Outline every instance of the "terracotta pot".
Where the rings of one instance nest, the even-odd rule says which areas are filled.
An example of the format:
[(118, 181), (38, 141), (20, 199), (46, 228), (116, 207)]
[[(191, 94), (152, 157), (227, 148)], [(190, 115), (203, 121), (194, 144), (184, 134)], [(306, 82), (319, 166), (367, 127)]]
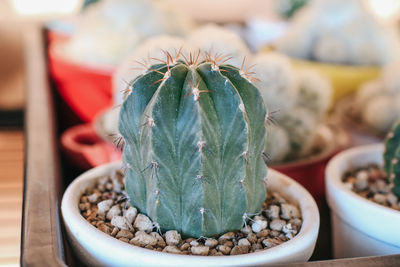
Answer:
[(342, 181), (343, 174), (347, 171), (356, 168), (364, 166), (371, 163), (382, 165), (383, 161), (383, 144), (377, 144), (352, 148), (342, 152), (334, 157), (329, 163), (326, 170), (326, 187), (328, 204), (331, 209), (333, 243), (334, 255), (335, 258), (368, 256), (400, 253), (400, 232), (398, 228), (400, 224), (400, 211), (395, 210), (378, 204), (360, 196), (346, 187)]
[(113, 161), (121, 159), (121, 152), (115, 148), (115, 146), (100, 139), (93, 129), (92, 124), (83, 124), (81, 125), (73, 126), (63, 133), (61, 137), (61, 146), (63, 151), (70, 162), (75, 166), (83, 170), (85, 170)]
[(304, 262), (309, 259), (314, 249), (319, 227), (319, 214), (317, 206), (310, 194), (299, 184), (281, 173), (270, 170), (267, 179), (268, 189), (279, 193), (299, 206), (303, 217), (303, 224), (300, 231), (293, 239), (273, 248), (249, 254), (230, 256), (204, 256), (178, 255), (154, 251), (134, 246), (118, 240), (102, 232), (87, 222), (81, 214), (78, 205), (81, 194), (89, 187), (93, 185), (98, 177), (109, 174), (123, 165), (119, 161), (95, 168), (81, 175), (72, 182), (64, 194), (62, 201), (61, 210), (69, 240), (76, 255), (86, 264), (90, 266), (104, 265), (109, 266), (224, 266), (263, 266), (270, 264)]

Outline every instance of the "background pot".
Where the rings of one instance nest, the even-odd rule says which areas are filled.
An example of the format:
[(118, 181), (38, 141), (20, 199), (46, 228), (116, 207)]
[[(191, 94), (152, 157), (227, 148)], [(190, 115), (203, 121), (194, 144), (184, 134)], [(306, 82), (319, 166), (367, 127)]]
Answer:
[(355, 92), (359, 87), (359, 86), (367, 81), (372, 80), (378, 78), (380, 74), (381, 68), (377, 66), (362, 66), (350, 65), (332, 64), (313, 61), (292, 58), (292, 61), (295, 68), (302, 69), (311, 69), (317, 71), (328, 78), (332, 82), (333, 93), (332, 97), (333, 101), (332, 103), (334, 104), (343, 97)]
[(97, 167), (83, 174), (74, 180), (67, 189), (63, 196), (61, 209), (68, 237), (77, 256), (88, 265), (126, 266), (135, 264), (137, 266), (256, 266), (271, 264), (307, 261), (313, 252), (319, 228), (319, 213), (315, 202), (309, 193), (300, 185), (284, 175), (272, 170), (269, 171), (267, 183), (269, 190), (279, 192), (288, 199), (298, 204), (302, 212), (303, 224), (299, 233), (293, 239), (273, 248), (263, 251), (243, 255), (227, 256), (196, 256), (178, 255), (158, 252), (130, 245), (111, 237), (94, 227), (81, 216), (78, 206), (80, 196), (86, 188), (93, 185), (98, 177), (109, 174), (122, 166), (120, 162), (116, 162)]
[(112, 74), (115, 67), (100, 65), (87, 65), (69, 60), (62, 52), (64, 41), (54, 41), (49, 49), (49, 53), (48, 57), (49, 63), (49, 69), (57, 89), (64, 100), (79, 117), (83, 122), (91, 122), (95, 117), (97, 113), (104, 109), (113, 105), (112, 98)]
[(331, 209), (333, 245), (335, 258), (367, 256), (391, 254), (400, 254), (400, 232), (398, 227), (400, 224), (400, 212), (365, 199), (352, 191), (346, 188), (342, 181), (342, 175), (347, 171), (359, 167), (365, 166), (370, 163), (375, 163), (381, 165), (383, 161), (383, 145), (379, 144), (358, 147), (347, 150), (335, 156), (329, 163), (326, 170), (326, 185), (328, 205)]
[(287, 175), (297, 181), (307, 189), (315, 199), (320, 207), (322, 202), (325, 200), (325, 169), (328, 162), (334, 155), (348, 145), (349, 141), (347, 134), (338, 128), (334, 129), (327, 126), (318, 127), (318, 132), (319, 146), (318, 153), (315, 153), (305, 158), (281, 164), (267, 164), (272, 168)]

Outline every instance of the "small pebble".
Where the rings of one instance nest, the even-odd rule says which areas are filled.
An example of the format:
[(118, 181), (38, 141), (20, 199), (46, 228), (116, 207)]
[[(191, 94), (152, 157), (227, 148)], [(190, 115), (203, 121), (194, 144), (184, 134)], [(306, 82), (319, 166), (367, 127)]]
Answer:
[(179, 233), (175, 230), (170, 230), (172, 231), (167, 231), (165, 234), (165, 239), (167, 244), (173, 246), (174, 246), (178, 245), (181, 240), (181, 237)]
[(280, 208), (279, 206), (275, 205), (271, 205), (269, 208), (264, 211), (265, 214), (267, 218), (269, 218), (271, 220), (279, 218)]
[(111, 221), (111, 225), (112, 225), (121, 229), (126, 230), (131, 230), (133, 229), (131, 225), (127, 222), (126, 218), (122, 216), (114, 216)]
[(358, 172), (355, 178), (356, 178), (354, 184), (356, 190), (359, 191), (364, 191), (368, 186), (368, 172), (366, 171), (361, 171), (359, 172)]
[(123, 238), (132, 239), (134, 237), (132, 233), (130, 231), (126, 230), (121, 230), (117, 233), (116, 238)]
[(127, 220), (130, 224), (134, 224), (133, 223), (136, 218), (137, 214), (137, 209), (133, 207), (130, 207), (126, 210), (124, 210), (123, 215)]
[(236, 235), (232, 232), (228, 232), (228, 233), (223, 234), (225, 235), (220, 236), (218, 240), (222, 240), (225, 239), (230, 240)]
[(95, 203), (96, 203), (98, 199), (98, 195), (95, 193), (92, 194), (86, 198), (90, 201), (88, 202)]
[(192, 254), (196, 255), (200, 255), (204, 256), (208, 255), (209, 251), (209, 247), (207, 246), (194, 246), (196, 247), (191, 247), (191, 250)]
[(143, 231), (138, 231), (137, 233), (136, 231), (135, 237), (132, 239), (131, 239), (130, 243), (135, 245), (144, 247), (144, 246), (148, 245), (155, 246), (157, 243), (157, 239), (153, 236)]
[(239, 240), (238, 243), (239, 246), (246, 246), (250, 247), (251, 245), (249, 241), (245, 238), (243, 238)]
[(98, 214), (100, 214), (105, 215), (105, 214), (111, 207), (113, 203), (113, 200), (109, 199), (107, 200), (102, 201), (97, 204), (98, 210)]
[(190, 246), (195, 247), (200, 245), (198, 241), (194, 240), (190, 242)]
[(218, 241), (215, 239), (211, 238), (207, 238), (205, 241), (205, 246), (207, 246), (211, 248), (213, 248), (217, 246), (218, 245)]
[(138, 229), (140, 231), (151, 232), (153, 228), (153, 224), (149, 218), (145, 215), (141, 214), (138, 214), (134, 222), (134, 227)]
[(224, 255), (228, 255), (230, 253), (231, 249), (231, 247), (222, 245), (218, 245), (220, 246), (217, 246), (217, 249), (220, 253), (221, 251)]
[(115, 205), (111, 207), (111, 208), (107, 213), (106, 217), (108, 220), (112, 220), (113, 217), (118, 216), (121, 214), (121, 210), (119, 206), (120, 205)]
[(375, 194), (373, 197), (374, 202), (378, 203), (379, 204), (384, 205), (386, 202), (386, 196), (382, 194)]
[(236, 246), (231, 250), (230, 255), (237, 255), (244, 254), (248, 253), (249, 249), (249, 246)]
[(291, 204), (282, 204), (281, 207), (281, 218), (288, 220), (295, 218), (299, 218), (300, 217), (300, 213), (299, 209), (295, 206)]
[(278, 231), (282, 231), (282, 229), (286, 224), (287, 223), (283, 220), (278, 219), (274, 219), (270, 224), (270, 226), (269, 226), (271, 230)]
[(164, 252), (176, 254), (181, 254), (181, 250), (180, 250), (175, 246), (166, 246), (162, 251)]
[[(252, 227), (252, 231), (256, 233), (260, 232), (262, 230), (267, 228), (268, 224), (268, 222), (264, 219), (263, 219), (258, 216), (257, 215), (254, 219), (254, 221), (251, 227)], [(259, 218), (256, 218), (257, 217)]]

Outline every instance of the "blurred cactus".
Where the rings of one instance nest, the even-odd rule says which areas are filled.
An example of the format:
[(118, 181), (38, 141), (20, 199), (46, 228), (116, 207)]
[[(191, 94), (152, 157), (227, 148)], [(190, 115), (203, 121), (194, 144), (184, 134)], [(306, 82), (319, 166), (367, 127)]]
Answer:
[(387, 174), (389, 181), (394, 184), (393, 191), (399, 198), (400, 196), (400, 120), (396, 123), (395, 123), (392, 130), (388, 135), (385, 141), (384, 164), (384, 168)]
[(220, 65), (224, 57), (213, 58), (209, 55), (206, 61), (196, 64), (197, 55), (191, 55), (178, 60), (179, 54), (175, 57), (168, 54), (164, 63), (150, 67), (149, 71), (129, 83), (131, 92), (123, 104), (120, 113), (119, 129), (125, 141), (123, 156), (123, 161), (126, 166), (126, 190), (130, 198), (131, 204), (147, 215), (164, 230), (176, 229), (186, 236), (198, 237), (203, 236), (213, 236), (240, 228), (247, 217), (260, 211), (266, 198), (264, 183), (267, 169), (262, 157), (266, 135), (266, 112), (264, 104), (257, 89), (242, 75), (240, 70), (230, 65)]

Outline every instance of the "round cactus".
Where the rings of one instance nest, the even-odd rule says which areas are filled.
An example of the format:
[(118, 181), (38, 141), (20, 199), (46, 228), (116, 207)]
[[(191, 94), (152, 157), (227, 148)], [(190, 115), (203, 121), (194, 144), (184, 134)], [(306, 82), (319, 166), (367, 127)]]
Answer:
[(89, 6), (81, 16), (78, 25), (77, 31), (71, 39), (65, 45), (65, 52), (70, 58), (79, 62), (102, 64), (116, 65), (135, 47), (142, 41), (149, 37), (164, 34), (169, 34), (182, 35), (186, 34), (192, 25), (191, 21), (184, 17), (183, 14), (176, 12), (160, 1), (138, 0), (104, 0)]
[(384, 84), (379, 80), (373, 80), (375, 81), (370, 81), (362, 85), (357, 92), (355, 97), (355, 101), (357, 109), (361, 110), (369, 101), (374, 99), (375, 97), (380, 95), (384, 93)]
[(277, 125), (271, 125), (268, 129), (267, 139), (265, 153), (268, 159), (268, 162), (275, 163), (279, 163), (284, 161), (286, 157), (291, 151), (291, 146), (289, 136), (287, 131), (283, 128)]
[(131, 82), (132, 92), (122, 105), (119, 123), (119, 129), (124, 139), (123, 161), (126, 167), (126, 188), (131, 204), (147, 215), (163, 230), (175, 229), (185, 236), (212, 236), (240, 228), (249, 214), (260, 212), (266, 197), (264, 182), (267, 169), (262, 157), (266, 139), (266, 110), (257, 88), (241, 75), (240, 70), (232, 66), (218, 64), (217, 60), (209, 56), (207, 61), (197, 64), (195, 59), (171, 61), (172, 56), (167, 56), (166, 63), (150, 67), (148, 72)]
[(332, 96), (332, 90), (331, 85), (328, 80), (315, 71), (307, 70), (297, 71), (297, 82), (299, 90), (297, 101), (297, 106), (302, 107), (309, 110), (317, 119), (322, 119), (326, 113), (330, 105)]
[(290, 153), (286, 159), (295, 159), (299, 157), (308, 155), (311, 151), (315, 138), (316, 134), (317, 122), (310, 112), (303, 108), (297, 108), (292, 110), (291, 109), (291, 113), (285, 115), (279, 122), (281, 127), (283, 127), (288, 133), (290, 141), (291, 149)]
[(374, 97), (374, 99), (368, 102), (362, 110), (361, 115), (364, 122), (370, 127), (380, 133), (385, 133), (389, 131), (391, 126), (396, 120), (399, 116), (396, 113), (395, 107), (393, 105), (393, 98), (389, 95), (381, 95)]
[(234, 32), (219, 26), (212, 24), (208, 24), (197, 29), (192, 32), (188, 35), (188, 42), (190, 46), (196, 47), (203, 51), (210, 51), (214, 54), (218, 55), (226, 55), (232, 58), (225, 63), (240, 67), (242, 62), (242, 58), (247, 55), (251, 54), (247, 46), (243, 40), (236, 34)]
[(394, 63), (396, 64), (392, 64), (385, 67), (382, 74), (382, 80), (386, 91), (392, 94), (400, 94), (400, 63)]
[(266, 104), (271, 111), (279, 111), (277, 113), (278, 117), (291, 110), (296, 100), (297, 94), (296, 79), (293, 68), (287, 57), (284, 56), (277, 53), (269, 53), (267, 54), (260, 54), (253, 57), (250, 64), (255, 64), (250, 70), (255, 73), (258, 80), (255, 80), (254, 83), (260, 91), (263, 98)]
[(363, 1), (355, 0), (342, 1), (332, 0), (315, 0), (302, 10), (296, 14), (288, 30), (284, 35), (277, 43), (277, 49), (282, 52), (293, 57), (330, 63), (358, 65), (381, 65), (391, 61), (399, 56), (399, 41), (393, 29), (382, 26), (364, 5)]

